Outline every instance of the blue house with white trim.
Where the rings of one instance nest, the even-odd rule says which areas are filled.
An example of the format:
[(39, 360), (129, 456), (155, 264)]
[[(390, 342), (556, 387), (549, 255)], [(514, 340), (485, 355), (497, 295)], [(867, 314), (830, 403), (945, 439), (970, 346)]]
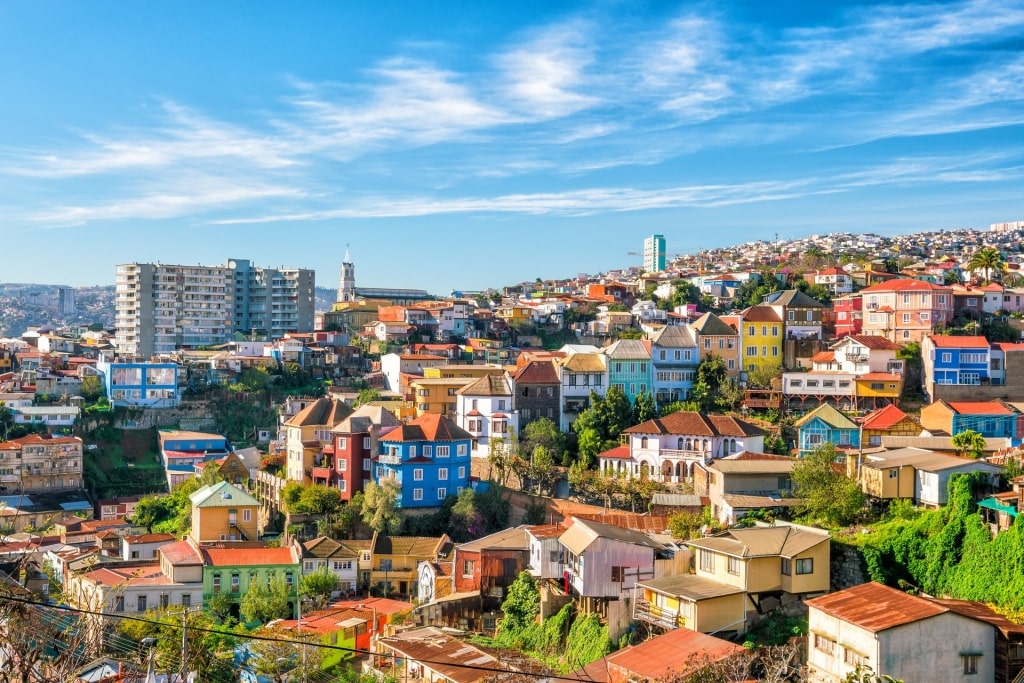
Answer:
[(935, 385), (979, 385), (993, 383), (990, 371), (992, 364), (991, 345), (984, 336), (957, 336), (929, 335), (922, 340), (923, 387), (927, 396), (934, 401), (936, 397), (934, 389)]
[(806, 456), (824, 443), (831, 443), (838, 448), (859, 448), (861, 432), (859, 426), (832, 406), (826, 403), (820, 406), (793, 424), (798, 430), (798, 445), (801, 456)]
[(123, 362), (101, 358), (97, 363), (96, 369), (101, 375), (106, 395), (112, 405), (123, 406), (136, 406), (158, 408), (174, 408), (180, 403), (180, 395), (178, 387), (178, 365), (173, 362)]
[(379, 485), (384, 479), (395, 479), (401, 486), (400, 508), (439, 507), (447, 496), (456, 494), (470, 483), (470, 449), (472, 436), (449, 419), (437, 414), (425, 414), (412, 422), (394, 427), (379, 436), (379, 453), (374, 462), (374, 481)]

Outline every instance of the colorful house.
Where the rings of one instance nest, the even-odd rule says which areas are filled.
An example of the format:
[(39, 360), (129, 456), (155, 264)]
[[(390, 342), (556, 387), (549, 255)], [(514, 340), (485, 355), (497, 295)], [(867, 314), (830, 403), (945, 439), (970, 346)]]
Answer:
[(503, 375), (487, 375), (471, 381), (456, 392), (456, 409), (455, 420), (456, 424), (471, 435), (471, 456), (486, 457), (490, 454), (491, 442), (497, 440), (502, 441), (508, 438), (511, 433), (519, 431), (519, 415), (515, 408), (514, 390), (510, 379)]
[(284, 423), (286, 439), (286, 470), (288, 480), (311, 484), (312, 467), (323, 453), (325, 447), (333, 441), (331, 430), (355, 411), (343, 400), (321, 397), (312, 402)]
[(256, 584), (267, 585), (273, 580), (281, 580), (289, 587), (290, 605), (293, 615), (295, 611), (298, 582), (301, 576), (300, 555), (294, 546), (278, 547), (253, 547), (249, 544), (220, 544), (216, 545), (204, 545), (198, 548), (203, 560), (203, 595), (204, 603), (216, 595), (227, 595), (235, 606), (239, 605), (251, 586)]
[(692, 323), (690, 327), (696, 334), (700, 361), (715, 354), (722, 358), (726, 366), (727, 374), (731, 377), (736, 377), (742, 368), (740, 352), (739, 332), (713, 313), (708, 312)]
[(939, 400), (923, 408), (921, 412), (921, 426), (931, 432), (942, 432), (954, 436), (964, 431), (971, 430), (979, 433), (986, 438), (1008, 438), (1015, 444), (1019, 444), (1024, 431), (1024, 416), (1013, 406), (1001, 400), (989, 401), (951, 401)]
[(385, 479), (394, 479), (401, 487), (400, 507), (407, 508), (440, 506), (448, 495), (455, 495), (463, 488), (469, 485), (472, 435), (447, 418), (437, 415), (428, 414), (410, 422), (383, 431), (379, 441), (380, 452), (376, 460), (374, 479), (378, 484)]
[(561, 400), (561, 384), (553, 360), (528, 360), (512, 377), (515, 394), (515, 404), (520, 414), (520, 426), (523, 430), (529, 423), (538, 419), (545, 418), (557, 424), (559, 420)]
[(650, 392), (651, 380), (650, 366), (651, 354), (651, 343), (646, 341), (620, 339), (604, 349), (604, 353), (608, 358), (607, 364), (609, 376), (609, 387), (618, 386), (632, 403), (636, 400), (637, 396)]
[(350, 500), (355, 493), (362, 491), (366, 483), (372, 479), (372, 460), (379, 452), (379, 436), (382, 430), (398, 426), (401, 422), (391, 411), (379, 405), (363, 405), (331, 430), (332, 441), (314, 463), (312, 470), (312, 478), (315, 483), (321, 483), (338, 489), (343, 500)]
[(656, 403), (660, 406), (687, 399), (696, 377), (696, 371), (700, 358), (696, 336), (690, 327), (683, 325), (668, 325), (652, 337), (651, 342), (652, 389)]
[(934, 399), (936, 395), (936, 385), (950, 385), (977, 386), (990, 383), (991, 345), (984, 336), (958, 336), (928, 335), (921, 341), (921, 349), (923, 377), (923, 388), (927, 396)]
[(882, 446), (882, 438), (886, 436), (918, 436), (921, 431), (921, 426), (918, 421), (911, 417), (894, 405), (891, 404), (871, 412), (861, 420), (861, 437), (864, 447), (876, 448)]
[(863, 299), (858, 293), (845, 296), (834, 298), (832, 302), (835, 331), (835, 338), (840, 339), (849, 335), (861, 335), (863, 328)]
[(180, 397), (178, 389), (178, 364), (171, 362), (120, 362), (111, 360), (103, 356), (97, 363), (96, 369), (100, 372), (106, 395), (113, 405), (122, 406), (142, 406), (156, 408), (171, 408), (179, 405)]
[(253, 541), (259, 538), (257, 523), (259, 501), (249, 494), (224, 480), (215, 484), (206, 486), (190, 495), (192, 524), (188, 536), (198, 543), (224, 541)]
[(784, 325), (781, 315), (771, 306), (763, 304), (751, 307), (742, 312), (741, 341), (743, 370), (752, 371), (758, 368), (775, 366), (781, 367), (783, 359), (782, 348)]
[(825, 443), (832, 443), (838, 448), (860, 448), (860, 431), (858, 425), (829, 404), (823, 404), (795, 422), (794, 426), (798, 428), (798, 447), (801, 456), (805, 456), (820, 446)]
[(167, 476), (169, 489), (185, 480), (193, 477), (195, 473), (194, 465), (209, 460), (215, 460), (225, 456), (231, 449), (227, 438), (218, 434), (179, 430), (160, 430), (158, 435), (161, 457)]
[(863, 308), (863, 334), (883, 336), (898, 344), (907, 344), (911, 342), (919, 342), (934, 331), (936, 325), (948, 324), (953, 318), (953, 296), (951, 288), (911, 279), (902, 278), (876, 284), (862, 290)]

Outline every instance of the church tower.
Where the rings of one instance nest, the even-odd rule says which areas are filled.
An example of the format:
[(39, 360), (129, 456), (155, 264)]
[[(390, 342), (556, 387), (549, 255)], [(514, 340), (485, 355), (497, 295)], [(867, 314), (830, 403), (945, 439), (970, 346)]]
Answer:
[(340, 283), (337, 294), (337, 302), (350, 302), (356, 300), (355, 277), (355, 269), (350, 257), (348, 246), (346, 244), (346, 250), (340, 273)]

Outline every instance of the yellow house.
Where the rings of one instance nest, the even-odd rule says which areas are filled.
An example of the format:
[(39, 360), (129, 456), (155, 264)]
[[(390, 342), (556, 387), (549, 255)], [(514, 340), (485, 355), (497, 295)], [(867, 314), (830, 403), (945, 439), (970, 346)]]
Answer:
[(867, 414), (861, 422), (862, 437), (861, 441), (862, 447), (881, 447), (883, 436), (918, 436), (922, 430), (921, 425), (913, 418), (905, 413), (894, 405), (891, 404)]
[(424, 368), (423, 373), (424, 377), (429, 378), (467, 378), (478, 379), (481, 377), (495, 375), (502, 375), (506, 367), (499, 365), (450, 364), (436, 367)]
[(724, 631), (745, 632), (747, 598), (743, 589), (710, 579), (689, 574), (677, 574), (640, 582), (635, 586), (634, 618), (668, 629), (684, 628), (705, 633), (716, 633)]
[(762, 597), (777, 596), (779, 592), (800, 595), (824, 593), (830, 589), (830, 535), (826, 531), (798, 525), (777, 522), (774, 526), (762, 525), (741, 529), (732, 529), (716, 535), (693, 540), (686, 543), (696, 551), (696, 576), (744, 590), (753, 604), (759, 604)]
[(751, 371), (761, 367), (777, 366), (781, 369), (783, 358), (783, 343), (784, 323), (778, 312), (768, 305), (757, 305), (747, 309), (741, 313), (740, 342), (742, 350), (741, 364), (744, 370)]
[(410, 388), (415, 402), (415, 418), (427, 414), (437, 414), (449, 417), (454, 417), (456, 411), (457, 395), (458, 390), (475, 381), (471, 378), (443, 378), (426, 377), (410, 381)]
[(321, 397), (311, 403), (284, 423), (286, 440), (286, 469), (287, 479), (304, 483), (311, 483), (311, 469), (316, 459), (322, 454), (324, 446), (332, 443), (331, 429), (355, 412), (350, 406), (339, 399)]
[(881, 405), (898, 403), (903, 387), (903, 375), (898, 373), (871, 372), (854, 377), (856, 388), (856, 394), (859, 405), (866, 405), (865, 399), (869, 399), (874, 407)]
[(495, 316), (509, 323), (520, 321), (529, 321), (532, 317), (532, 310), (530, 307), (512, 304), (514, 305), (501, 306), (495, 310)]
[(453, 544), (447, 535), (443, 534), (439, 537), (410, 537), (381, 535), (375, 532), (372, 542), (372, 568), (370, 572), (370, 586), (387, 585), (385, 597), (400, 595), (410, 595), (415, 589), (418, 583), (418, 566), (421, 561), (430, 562), (437, 562), (448, 557), (453, 549)]
[(259, 501), (249, 494), (224, 480), (215, 484), (206, 486), (191, 494), (191, 528), (188, 536), (197, 543), (239, 540), (256, 541), (259, 537), (257, 524)]

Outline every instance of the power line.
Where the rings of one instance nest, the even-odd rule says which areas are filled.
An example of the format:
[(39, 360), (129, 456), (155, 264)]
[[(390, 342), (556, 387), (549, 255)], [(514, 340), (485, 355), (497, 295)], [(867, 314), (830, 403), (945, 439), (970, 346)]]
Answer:
[[(314, 641), (300, 641), (254, 634), (248, 634), (196, 626), (187, 626), (189, 630), (216, 635), (266, 642), (284, 643), (294, 645), (304, 644), (317, 648), (370, 656), (382, 656), (382, 653), (360, 648), (353, 648)], [(7, 601), (79, 614), (136, 622), (181, 630), (181, 625), (171, 622), (165, 622), (123, 614), (111, 614), (67, 606), (55, 605), (38, 601), (4, 595), (0, 595), (0, 599)], [(419, 659), (418, 662), (425, 665), (433, 665), (497, 673), (508, 673), (541, 679), (571, 681), (578, 683), (591, 679), (583, 677), (515, 671), (488, 666), (467, 664), (454, 664), (450, 662), (440, 662), (435, 660)]]

